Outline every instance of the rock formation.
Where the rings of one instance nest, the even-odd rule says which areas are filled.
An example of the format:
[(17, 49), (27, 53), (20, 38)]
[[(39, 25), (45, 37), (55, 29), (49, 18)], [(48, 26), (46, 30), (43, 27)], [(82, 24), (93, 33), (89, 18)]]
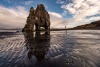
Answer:
[[(45, 55), (46, 55), (49, 49), (50, 45), (50, 32), (49, 31), (45, 31), (45, 32), (41, 34), (41, 32), (40, 31), (36, 31), (35, 34), (32, 32), (30, 32), (26, 33), (28, 32), (24, 33), (25, 41), (25, 45), (27, 49), (27, 55), (30, 61), (31, 60), (32, 60), (32, 57), (36, 58), (38, 62), (40, 62), (45, 59)], [(33, 60), (34, 62), (35, 60), (36, 59)]]
[(30, 9), (29, 16), (27, 18), (26, 24), (24, 28), (22, 29), (23, 33), (25, 31), (34, 31), (34, 27), (35, 25), (35, 30), (40, 30), (41, 28), (42, 27), (47, 30), (50, 29), (50, 18), (48, 13), (45, 9), (44, 5), (42, 4), (37, 5), (37, 7), (35, 10), (32, 6)]

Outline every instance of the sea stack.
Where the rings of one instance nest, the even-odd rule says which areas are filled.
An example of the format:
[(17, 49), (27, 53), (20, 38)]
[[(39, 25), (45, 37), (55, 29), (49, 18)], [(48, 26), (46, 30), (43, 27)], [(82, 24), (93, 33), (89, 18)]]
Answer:
[[(49, 30), (50, 29), (50, 17), (43, 4), (38, 4), (36, 9), (35, 9), (33, 7), (31, 7), (29, 12), (29, 16), (27, 17), (26, 23), (23, 29), (22, 29), (22, 32), (28, 32), (28, 31), (38, 31), (41, 30), (41, 27), (43, 27), (45, 30)], [(35, 26), (35, 27), (34, 26)], [(35, 28), (35, 29), (34, 29)]]

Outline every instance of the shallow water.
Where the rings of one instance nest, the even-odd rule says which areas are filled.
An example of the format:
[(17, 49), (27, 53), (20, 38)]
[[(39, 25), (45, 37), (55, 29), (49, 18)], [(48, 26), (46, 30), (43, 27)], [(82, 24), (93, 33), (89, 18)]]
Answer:
[(10, 33), (8, 32), (4, 33), (0, 32), (0, 67), (100, 67), (100, 31), (98, 30), (71, 30), (67, 31), (59, 31), (43, 32), (39, 32), (31, 33), (33, 32), (28, 33), (14, 32)]

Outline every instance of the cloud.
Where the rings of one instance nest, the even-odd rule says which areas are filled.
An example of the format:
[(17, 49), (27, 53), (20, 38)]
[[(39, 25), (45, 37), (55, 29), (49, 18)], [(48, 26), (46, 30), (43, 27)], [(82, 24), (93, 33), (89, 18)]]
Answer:
[[(61, 8), (65, 10), (63, 11), (66, 11), (73, 15), (72, 20), (71, 22), (70, 20), (69, 27), (73, 27), (74, 27), (78, 25), (86, 24), (91, 22), (94, 21), (100, 20), (99, 17), (100, 19), (100, 0), (73, 0), (73, 2), (68, 4), (62, 4)], [(86, 18), (89, 16), (92, 16), (90, 18)], [(98, 15), (99, 16), (94, 16), (94, 15)], [(70, 26), (70, 25), (71, 25), (72, 26)]]
[(50, 16), (51, 26), (51, 28), (64, 28), (65, 26), (65, 20), (64, 20), (62, 15), (58, 13), (53, 12), (49, 12)]
[(33, 1), (25, 1), (25, 5), (27, 6), (33, 3)]
[(61, 14), (54, 12), (49, 12), (50, 15), (53, 16), (60, 18), (63, 18)]
[(56, 3), (60, 4), (64, 4), (64, 0), (57, 0), (58, 1)]
[(65, 9), (62, 14), (64, 16), (66, 16), (68, 13)]
[(19, 6), (15, 8), (16, 7), (12, 8), (7, 8), (3, 6), (0, 5), (0, 27), (3, 28), (20, 28), (24, 27), (24, 26), (26, 22), (26, 18), (28, 14), (28, 13), (25, 9), (24, 7), (20, 6)]
[[(51, 27), (54, 28), (64, 28), (65, 26), (69, 27), (73, 27), (84, 24), (91, 23), (89, 22), (100, 20), (100, 0), (73, 0), (73, 2), (66, 2), (71, 0), (64, 0), (66, 1), (62, 0), (57, 0), (57, 3), (61, 4), (61, 7), (64, 11), (62, 14), (54, 12), (52, 12), (48, 11), (50, 15)], [(23, 28), (26, 23), (26, 20), (28, 15), (28, 11), (26, 11), (25, 7), (20, 6), (14, 7), (10, 7), (8, 8), (1, 5), (0, 6), (0, 28)], [(64, 16), (69, 13), (72, 14), (73, 17), (69, 19), (66, 18), (65, 20), (63, 16)], [(33, 2), (29, 1), (25, 3), (27, 4), (25, 5), (29, 5)]]
[(51, 28), (65, 28), (65, 25), (67, 29), (69, 27), (67, 26), (71, 20), (72, 19), (64, 19), (62, 15), (62, 14), (57, 13), (53, 12), (49, 12), (50, 16), (51, 26)]
[[(0, 28), (7, 29), (16, 29), (14, 28), (22, 29), (26, 23), (26, 20), (29, 12), (25, 10), (25, 7), (19, 6), (15, 7), (17, 8), (13, 7), (8, 8), (1, 5), (0, 6)], [(52, 12), (48, 11), (50, 15), (51, 27), (52, 28), (64, 28), (65, 24), (65, 20), (64, 20), (62, 15), (58, 13), (54, 12)]]

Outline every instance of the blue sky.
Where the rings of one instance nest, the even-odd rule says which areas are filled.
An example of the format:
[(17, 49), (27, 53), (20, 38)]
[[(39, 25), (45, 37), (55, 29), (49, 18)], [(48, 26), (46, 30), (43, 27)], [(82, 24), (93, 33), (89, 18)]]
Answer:
[[(38, 3), (39, 4), (44, 4), (46, 8), (47, 11), (49, 12), (51, 20), (51, 27), (54, 28), (64, 28), (65, 26), (69, 28), (72, 27), (74, 27), (80, 25), (89, 23), (93, 21), (96, 21), (100, 19), (100, 4), (99, 6), (100, 0), (92, 0), (94, 1), (90, 0), (0, 0), (0, 11), (1, 9), (0, 14), (1, 15), (0, 22), (0, 28), (6, 27), (7, 28), (23, 28), (24, 24), (25, 26), (27, 15), (28, 17), (29, 10), (32, 5), (35, 9)], [(6, 18), (7, 20), (4, 19)]]
[[(25, 7), (25, 8), (28, 12), (30, 8), (32, 5), (35, 9), (37, 6), (37, 4), (44, 4), (46, 8), (47, 12), (48, 11), (54, 12), (62, 14), (63, 13), (63, 9), (61, 8), (61, 4), (57, 3), (57, 0), (1, 0), (0, 3), (2, 5), (8, 8), (11, 7), (21, 6)], [(64, 18), (68, 18), (72, 17), (72, 16), (69, 12), (68, 15), (65, 15)], [(66, 2), (69, 3), (69, 2), (70, 1)]]
[[(50, 9), (51, 11), (55, 9), (55, 11), (60, 12), (62, 11), (60, 10), (59, 9), (60, 5), (55, 2), (57, 1), (53, 0), (32, 0), (34, 1), (30, 0), (1, 0), (0, 3), (1, 4), (7, 7), (11, 7), (22, 6), (26, 8), (27, 9), (29, 9), (31, 6), (36, 7), (38, 3), (39, 4), (40, 3), (41, 5), (41, 3), (45, 5), (49, 11)], [(30, 4), (25, 4), (28, 3)]]

